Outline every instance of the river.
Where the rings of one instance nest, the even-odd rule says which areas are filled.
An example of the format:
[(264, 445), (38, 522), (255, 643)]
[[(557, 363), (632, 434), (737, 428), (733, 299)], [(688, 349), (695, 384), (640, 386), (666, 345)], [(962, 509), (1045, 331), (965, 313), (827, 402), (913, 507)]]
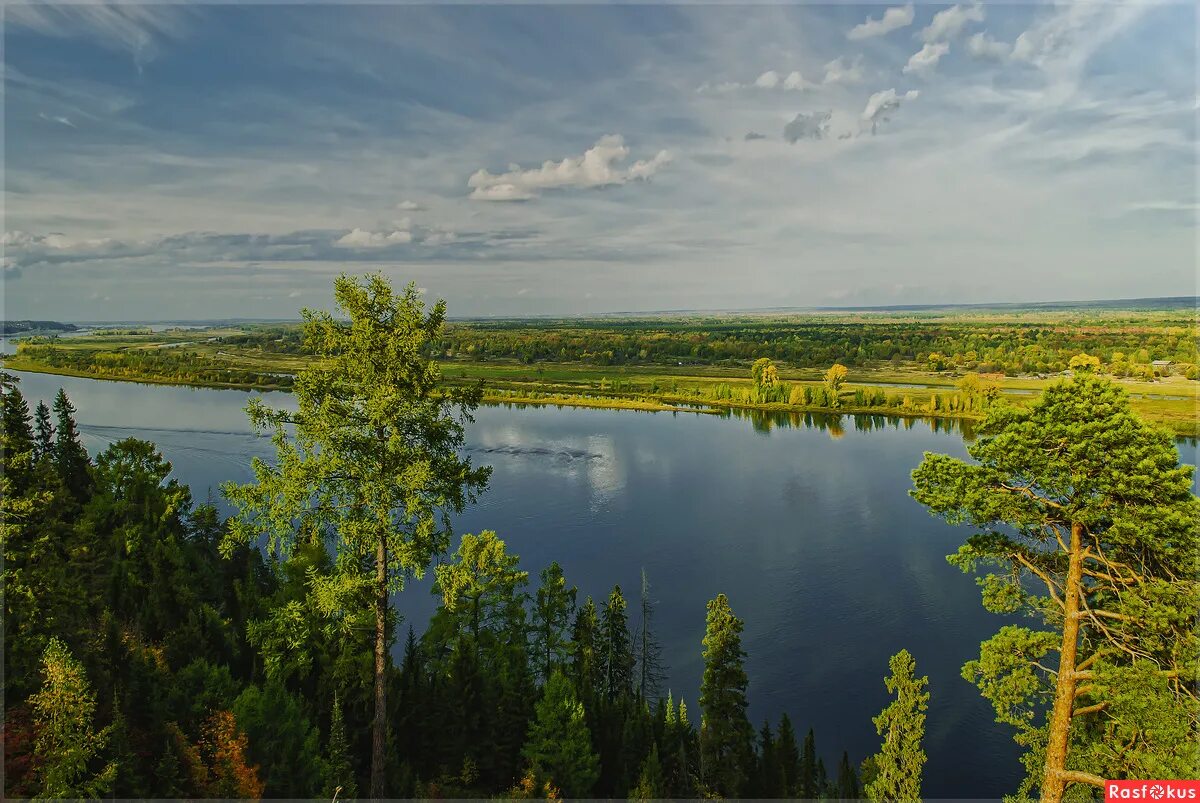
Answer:
[[(925, 747), (929, 756), (924, 792), (927, 797), (996, 797), (1013, 792), (1021, 773), (1009, 730), (994, 723), (990, 706), (958, 672), (1004, 621), (982, 610), (975, 581), (945, 562), (969, 532), (937, 521), (907, 495), (911, 472), (927, 449), (964, 457), (964, 439), (946, 427), (846, 417), (832, 427), (827, 420), (738, 417), (584, 409), (484, 407), (468, 430), (467, 449), (476, 462), (495, 467), (488, 492), (455, 524), (460, 533), (494, 528), (530, 573), (532, 592), (540, 569), (557, 559), (571, 584), (600, 601), (619, 583), (634, 609), (643, 567), (657, 604), (655, 624), (669, 669), (667, 685), (697, 713), (706, 601), (724, 591), (744, 623), (752, 723), (788, 712), (799, 733), (814, 727), (819, 752), (832, 773), (845, 748), (856, 762), (879, 747), (871, 719), (888, 701), (883, 683), (889, 656), (906, 647), (929, 678), (932, 696)], [(270, 457), (270, 442), (250, 431), (243, 410), (252, 393), (103, 381), (22, 373), (20, 387), (32, 405), (64, 387), (74, 404), (84, 442), (93, 454), (117, 438), (134, 437), (155, 441), (197, 499), (221, 501), (217, 485), (226, 480), (247, 481), (251, 456)], [(436, 605), (426, 580), (398, 595), (397, 607), (419, 633)], [(265, 394), (270, 404), (290, 406), (291, 395)], [(1195, 462), (1195, 447), (1187, 447), (1187, 462)]]

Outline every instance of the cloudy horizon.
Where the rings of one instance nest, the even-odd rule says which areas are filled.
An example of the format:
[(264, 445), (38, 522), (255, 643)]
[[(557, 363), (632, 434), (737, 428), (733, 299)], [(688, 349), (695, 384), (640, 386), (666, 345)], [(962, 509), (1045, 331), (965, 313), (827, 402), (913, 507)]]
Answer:
[(1028, 302), (1196, 295), (1196, 14), (1188, 3), (1052, 5), (550, 6), (6, 6), (4, 70), (6, 165), (3, 300), (5, 319), (116, 320), (295, 318), (300, 307), (328, 307), (336, 274), (377, 270), (447, 300), (453, 317), (723, 309)]

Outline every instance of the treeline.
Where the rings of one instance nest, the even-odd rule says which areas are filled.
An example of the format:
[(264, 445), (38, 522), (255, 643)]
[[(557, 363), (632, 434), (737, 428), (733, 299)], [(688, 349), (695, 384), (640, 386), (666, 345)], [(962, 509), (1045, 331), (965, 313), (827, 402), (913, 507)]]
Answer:
[(581, 321), (577, 323), (459, 323), (448, 327), (441, 346), (445, 356), (477, 360), (509, 357), (528, 363), (546, 361), (579, 362), (597, 365), (677, 364), (747, 364), (763, 356), (801, 369), (840, 363), (850, 366), (915, 363), (933, 370), (959, 370), (1012, 374), (1056, 373), (1067, 369), (1070, 357), (1082, 351), (1098, 355), (1119, 374), (1164, 358), (1188, 366), (1198, 363), (1194, 328), (1182, 321), (1156, 322), (1109, 321), (1092, 326), (1037, 323), (1022, 324), (945, 319), (914, 322), (751, 322), (675, 324), (645, 321), (627, 324)]
[[(3, 398), (5, 601), (5, 795), (11, 797), (330, 797), (354, 798), (368, 786), (371, 724), (371, 645), (354, 619), (330, 623), (314, 578), (333, 575), (333, 557), (320, 537), (301, 542), (286, 560), (269, 560), (250, 545), (219, 554), (226, 528), (210, 505), (196, 505), (152, 444), (132, 438), (114, 443), (92, 461), (81, 444), (66, 394), (30, 413), (17, 387), (8, 387)], [(387, 669), (389, 696), (385, 780), (389, 795), (407, 797), (697, 797), (711, 792), (728, 796), (857, 799), (863, 795), (858, 766), (845, 752), (828, 772), (811, 730), (800, 739), (787, 715), (754, 731), (748, 719), (741, 623), (722, 594), (709, 604), (699, 705), (704, 722), (662, 687), (664, 672), (646, 580), (631, 606), (618, 586), (600, 603), (579, 599), (556, 563), (541, 572), (537, 589), (494, 532), (463, 536), (456, 552), (438, 567), (434, 590), (443, 600), (422, 636), (409, 627), (400, 664)], [(871, 782), (882, 759), (865, 764)]]
[[(1071, 357), (1085, 351), (1100, 358), (1103, 374), (1151, 379), (1166, 372), (1150, 364), (1157, 359), (1175, 363), (1170, 371), (1196, 379), (1198, 358), (1194, 325), (1185, 319), (1164, 316), (1108, 318), (1061, 323), (934, 318), (918, 320), (698, 320), (451, 322), (429, 352), (434, 357), (475, 361), (511, 358), (528, 364), (540, 362), (569, 362), (596, 365), (746, 365), (763, 356), (796, 368), (813, 368), (838, 363), (854, 367), (895, 365), (937, 371), (951, 370), (1013, 375), (1059, 373), (1068, 369)], [(297, 327), (255, 327), (239, 334), (222, 336), (219, 340), (231, 346), (292, 355), (303, 353), (302, 338)]]
[(232, 367), (227, 362), (181, 347), (165, 347), (148, 349), (102, 350), (75, 347), (65, 348), (53, 345), (23, 342), (18, 345), (18, 356), (48, 366), (110, 379), (145, 379), (170, 382), (248, 387), (291, 388), (293, 376), (286, 373), (264, 372)]

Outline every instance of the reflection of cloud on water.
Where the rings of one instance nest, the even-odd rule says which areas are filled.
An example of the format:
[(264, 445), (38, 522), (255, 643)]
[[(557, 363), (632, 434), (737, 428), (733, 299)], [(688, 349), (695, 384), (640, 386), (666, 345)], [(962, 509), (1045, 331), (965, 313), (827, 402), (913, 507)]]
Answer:
[(506, 462), (505, 470), (510, 472), (551, 470), (556, 477), (576, 483), (586, 483), (589, 494), (589, 507), (594, 512), (609, 504), (625, 487), (625, 472), (619, 460), (611, 436), (600, 434), (561, 438), (548, 438), (512, 425), (494, 429), (477, 428), (474, 432), (476, 442), (467, 446), (465, 451), (478, 457), (480, 462), (488, 462), (489, 456), (517, 458)]
[(590, 461), (586, 466), (588, 478), (592, 493), (591, 508), (594, 512), (610, 503), (625, 487), (625, 473), (617, 457), (611, 437), (606, 435), (592, 435), (587, 438), (588, 449), (603, 456), (600, 460)]

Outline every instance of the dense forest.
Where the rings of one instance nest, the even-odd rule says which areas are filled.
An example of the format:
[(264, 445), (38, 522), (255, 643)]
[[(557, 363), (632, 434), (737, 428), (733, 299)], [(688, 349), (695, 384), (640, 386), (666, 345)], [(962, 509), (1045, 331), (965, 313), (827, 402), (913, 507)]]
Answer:
[[(80, 444), (71, 403), (61, 392), (52, 411), (40, 404), (31, 416), (17, 386), (4, 392), (6, 699), (5, 739), (6, 797), (324, 797), (340, 787), (343, 799), (368, 790), (372, 703), (372, 635), (353, 618), (331, 621), (323, 611), (314, 578), (335, 575), (334, 557), (320, 537), (298, 542), (286, 560), (273, 558), (246, 544), (221, 555), (227, 528), (211, 505), (195, 504), (152, 444), (132, 438), (114, 443), (92, 460)], [(696, 710), (666, 692), (647, 588), (628, 601), (618, 586), (602, 601), (581, 600), (555, 563), (541, 571), (535, 590), (495, 532), (463, 535), (456, 551), (437, 567), (435, 590), (444, 600), (422, 635), (408, 628), (399, 665), (389, 665), (385, 785), (391, 796), (472, 797), (488, 795), (694, 797), (702, 790), (701, 761), (721, 772), (706, 782), (729, 796), (859, 798), (858, 764), (845, 755), (828, 765), (817, 753), (813, 732), (798, 736), (788, 716), (755, 732), (746, 718), (746, 680), (738, 621), (723, 594), (709, 604), (700, 705), (708, 727), (702, 740)], [(399, 622), (388, 617), (388, 643), (396, 639)]]
[[(1014, 375), (1063, 372), (1073, 356), (1083, 352), (1099, 357), (1106, 372), (1117, 376), (1154, 377), (1156, 359), (1174, 362), (1176, 372), (1188, 374), (1199, 362), (1194, 321), (1183, 313), (1083, 319), (1046, 316), (1029, 321), (991, 316), (929, 316), (915, 319), (823, 316), (711, 319), (593, 319), (449, 323), (435, 346), (441, 358), (474, 360), (513, 359), (523, 362), (578, 362), (595, 365), (748, 365), (763, 356), (797, 368), (916, 363), (929, 370), (953, 370)], [(293, 354), (301, 353), (301, 337), (294, 327), (265, 327), (221, 338), (227, 344)]]
[[(307, 312), (301, 348), (316, 358), (296, 376), (294, 413), (251, 401), (248, 416), (273, 441), (275, 460), (253, 462), (254, 480), (222, 487), (234, 513), (223, 521), (212, 504), (196, 504), (151, 442), (118, 440), (93, 458), (81, 445), (73, 406), (65, 394), (30, 411), (14, 379), (4, 376), (1, 443), (5, 629), (5, 795), (12, 797), (623, 797), (786, 797), (891, 801), (919, 799), (925, 755), (921, 746), (931, 692), (906, 650), (891, 658), (884, 681), (892, 702), (874, 719), (881, 749), (867, 757), (817, 750), (815, 734), (785, 715), (756, 729), (747, 717), (749, 688), (740, 620), (723, 593), (706, 606), (699, 698), (690, 706), (666, 690), (647, 578), (638, 592), (582, 600), (556, 563), (540, 569), (535, 582), (494, 531), (456, 535), (452, 519), (486, 490), (490, 469), (473, 465), (461, 448), (480, 389), (443, 386), (430, 348), (444, 337), (444, 303), (426, 309), (414, 286), (397, 294), (381, 276), (337, 280), (338, 315)], [(1080, 361), (1075, 379), (1053, 385), (1030, 407), (990, 403), (967, 462), (930, 453), (913, 474), (913, 497), (933, 514), (976, 531), (949, 560), (977, 577), (989, 611), (1030, 614), (1035, 626), (1004, 625), (963, 669), (1024, 749), (1025, 780), (1018, 792), (1052, 801), (1095, 798), (1104, 778), (1200, 777), (1196, 612), (1200, 606), (1198, 510), (1190, 466), (1181, 466), (1170, 435), (1133, 415), (1124, 391)], [(431, 571), (440, 605), (423, 630), (401, 621), (391, 603), (411, 579)], [(751, 367), (758, 390), (774, 388), (773, 361), (762, 357)]]

